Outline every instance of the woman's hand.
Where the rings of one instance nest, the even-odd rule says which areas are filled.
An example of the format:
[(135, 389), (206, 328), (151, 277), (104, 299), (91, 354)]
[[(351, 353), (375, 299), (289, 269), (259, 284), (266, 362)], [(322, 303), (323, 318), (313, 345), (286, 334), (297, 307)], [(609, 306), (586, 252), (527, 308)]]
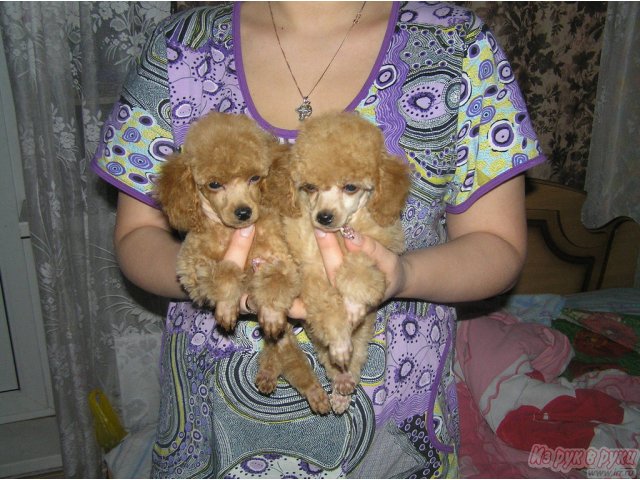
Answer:
[[(232, 235), (227, 249), (222, 260), (230, 261), (234, 263), (244, 270), (253, 241), (255, 234), (255, 226), (251, 225), (242, 229), (235, 230)], [(239, 308), (240, 314), (256, 313), (257, 307), (251, 301), (246, 292), (241, 296)]]
[[(402, 291), (406, 277), (405, 271), (408, 266), (401, 257), (392, 252), (375, 240), (354, 231), (348, 236), (344, 236), (345, 246), (349, 252), (363, 252), (373, 259), (379, 269), (384, 273), (387, 280), (387, 286), (384, 301), (397, 296)], [(343, 255), (336, 234), (316, 230), (316, 239), (321, 252), (328, 278), (333, 284), (337, 270), (343, 261)]]
[[(402, 290), (405, 279), (405, 270), (406, 266), (401, 257), (388, 250), (375, 240), (354, 232), (352, 238), (344, 238), (347, 249), (352, 252), (362, 251), (373, 259), (377, 266), (385, 275), (388, 282), (384, 300), (397, 296)], [(335, 233), (316, 230), (316, 238), (323, 260), (329, 281), (334, 283), (336, 273), (343, 260), (343, 254)], [(239, 265), (245, 265), (247, 260), (254, 233), (253, 227), (247, 227), (247, 232), (240, 230), (234, 233), (224, 259), (233, 261)], [(298, 297), (294, 302), (288, 313), (289, 318), (302, 320), (306, 318), (306, 310), (303, 302)], [(252, 299), (246, 293), (240, 299), (240, 310), (241, 314), (255, 313), (257, 308)]]
[[(255, 226), (250, 226), (243, 229), (236, 230), (233, 234), (226, 252), (222, 259), (232, 261), (242, 268), (246, 265), (255, 234)], [(257, 306), (249, 295), (246, 293), (241, 296), (239, 305), (241, 314), (255, 314), (257, 311)], [(303, 303), (300, 299), (296, 299), (288, 313), (289, 317), (295, 319), (304, 319), (306, 316), (306, 310)]]

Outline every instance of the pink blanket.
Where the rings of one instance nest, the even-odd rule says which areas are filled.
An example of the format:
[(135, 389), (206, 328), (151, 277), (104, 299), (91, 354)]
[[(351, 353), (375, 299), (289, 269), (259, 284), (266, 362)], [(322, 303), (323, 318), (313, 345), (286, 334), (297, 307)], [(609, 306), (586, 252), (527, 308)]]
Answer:
[(569, 477), (584, 476), (578, 461), (559, 463), (540, 462), (539, 455), (565, 453), (569, 450), (586, 452), (595, 449), (599, 452), (633, 448), (638, 455), (640, 445), (640, 378), (629, 376), (615, 369), (583, 376), (571, 382), (559, 377), (574, 354), (568, 340), (561, 332), (538, 324), (522, 323), (504, 311), (458, 323), (456, 366), (461, 423), (461, 447), (460, 456), (461, 474), (466, 478), (489, 477), (499, 478), (512, 477)]

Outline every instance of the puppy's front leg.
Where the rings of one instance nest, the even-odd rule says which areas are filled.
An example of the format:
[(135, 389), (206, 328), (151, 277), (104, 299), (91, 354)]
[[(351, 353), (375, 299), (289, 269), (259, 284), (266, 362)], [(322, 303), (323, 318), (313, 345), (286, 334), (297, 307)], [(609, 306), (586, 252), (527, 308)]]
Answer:
[(181, 284), (193, 302), (199, 306), (215, 307), (216, 322), (229, 331), (234, 328), (239, 312), (239, 300), (241, 295), (245, 275), (241, 268), (232, 262), (215, 260), (222, 257), (226, 242), (213, 239), (209, 231), (205, 234), (188, 233), (179, 252), (177, 259), (177, 275)]
[(348, 408), (350, 404), (352, 395), (357, 385), (360, 381), (362, 368), (364, 367), (368, 357), (369, 341), (373, 338), (375, 329), (376, 313), (370, 313), (365, 316), (364, 321), (355, 330), (352, 337), (353, 347), (353, 354), (347, 371), (337, 372), (332, 379), (332, 387), (331, 402), (334, 413), (339, 414), (344, 413)]
[(287, 313), (294, 300), (300, 292), (298, 269), (292, 259), (286, 259), (270, 258), (255, 266), (249, 285), (249, 293), (258, 307), (258, 320), (263, 331), (268, 338), (277, 338), (282, 332), (285, 327), (287, 319)]
[(249, 294), (257, 306), (259, 323), (265, 335), (269, 338), (278, 338), (285, 327), (288, 312), (295, 298), (300, 295), (301, 288), (299, 270), (289, 251), (283, 235), (279, 215), (266, 214), (256, 225), (256, 233), (252, 253), (252, 265), (248, 288)]
[(203, 283), (210, 288), (210, 294), (217, 299), (215, 306), (215, 314), (216, 322), (229, 332), (235, 327), (239, 313), (239, 303), (243, 290), (243, 286), (245, 274), (234, 262), (228, 261), (220, 261), (216, 266), (210, 277), (206, 280), (203, 279)]
[(189, 233), (186, 237), (178, 254), (176, 264), (176, 271), (179, 281), (191, 300), (198, 306), (210, 307), (215, 305), (219, 297), (216, 292), (214, 284), (212, 287), (212, 278), (214, 278), (217, 268), (218, 258), (220, 258), (221, 253), (208, 248), (209, 244), (205, 242), (202, 235), (193, 233)]
[(372, 259), (362, 252), (346, 254), (343, 263), (336, 273), (336, 287), (343, 296), (349, 322), (354, 329), (358, 327), (370, 309), (376, 307), (382, 301), (386, 287), (386, 279), (384, 275), (375, 265)]
[(347, 369), (352, 353), (351, 331), (352, 327), (346, 319), (346, 313), (342, 297), (336, 288), (330, 286), (325, 277), (307, 278), (302, 298), (307, 309), (306, 327), (314, 344), (323, 347), (329, 357), (320, 361), (326, 366), (329, 362), (338, 369)]

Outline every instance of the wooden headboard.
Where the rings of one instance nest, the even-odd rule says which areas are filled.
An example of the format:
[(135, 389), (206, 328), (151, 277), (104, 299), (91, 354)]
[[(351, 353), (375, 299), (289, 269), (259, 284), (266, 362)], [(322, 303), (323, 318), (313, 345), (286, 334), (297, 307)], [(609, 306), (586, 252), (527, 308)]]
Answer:
[(626, 217), (619, 217), (599, 229), (587, 229), (581, 223), (581, 210), (586, 197), (585, 192), (550, 182), (528, 178), (526, 198), (528, 229), (528, 257), (519, 281), (510, 293), (524, 294), (545, 293), (568, 294), (605, 288), (632, 287), (640, 249), (640, 225)]

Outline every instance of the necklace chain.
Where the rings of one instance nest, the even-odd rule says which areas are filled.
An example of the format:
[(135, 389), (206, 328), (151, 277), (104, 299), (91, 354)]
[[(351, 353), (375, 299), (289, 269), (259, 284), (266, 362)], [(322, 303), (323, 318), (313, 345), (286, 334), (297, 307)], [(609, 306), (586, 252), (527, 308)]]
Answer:
[(318, 85), (324, 77), (343, 46), (353, 28), (359, 23), (362, 13), (367, 2), (365, 0), (361, 6), (345, 35), (329, 62), (307, 95), (303, 94), (282, 46), (274, 18), (272, 9), (271, 2), (268, 2), (268, 6), (276, 39), (286, 65), (296, 87), (302, 99), (302, 103), (296, 109), (300, 122), (311, 116), (312, 112), (312, 108), (309, 98)]

